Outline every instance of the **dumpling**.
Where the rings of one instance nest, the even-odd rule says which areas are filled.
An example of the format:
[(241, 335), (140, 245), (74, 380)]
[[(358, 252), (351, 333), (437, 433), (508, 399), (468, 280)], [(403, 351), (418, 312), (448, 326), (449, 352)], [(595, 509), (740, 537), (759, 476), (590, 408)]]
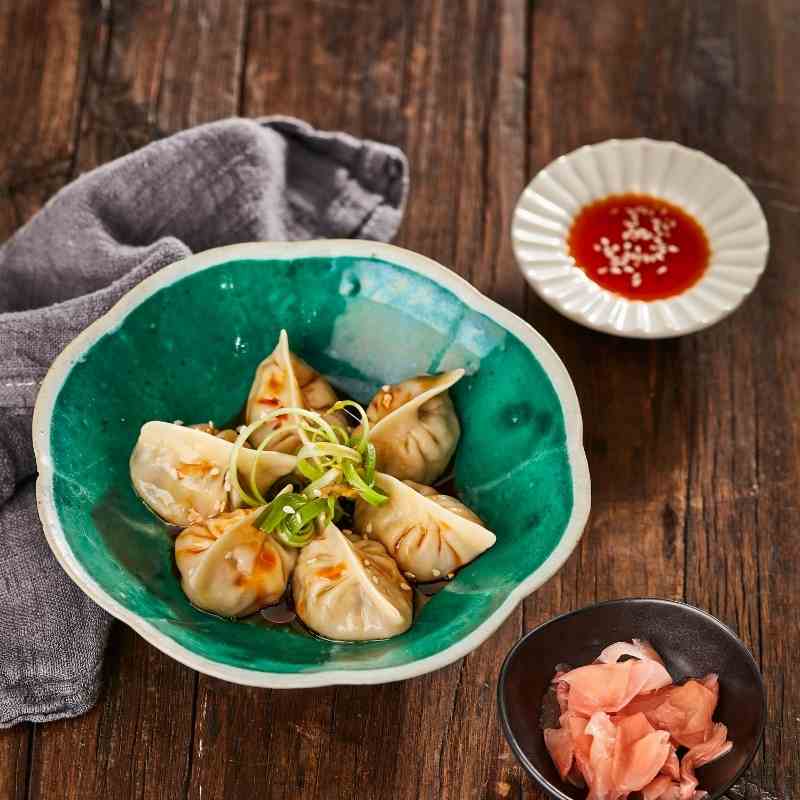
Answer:
[(312, 630), (328, 639), (348, 641), (385, 639), (402, 634), (411, 626), (413, 612), (413, 598), (411, 587), (405, 582), (394, 561), (380, 542), (364, 539), (350, 540), (331, 522), (321, 536), (304, 547), (299, 557), (292, 581), (295, 610), (302, 621)]
[(460, 434), (459, 422), (447, 390), (463, 376), (464, 370), (458, 369), (440, 375), (415, 377), (393, 386), (383, 387), (370, 402), (367, 412), (371, 424), (370, 441), (376, 447), (378, 469), (401, 479), (408, 479), (427, 484), (431, 483), (441, 476), (455, 451)]
[(275, 538), (254, 526), (256, 518), (263, 509), (246, 510), (239, 509), (187, 528), (179, 534), (175, 541), (175, 556), (183, 590), (191, 602), (201, 609), (227, 617), (246, 616), (265, 606), (278, 603), (285, 591), (298, 554), (292, 549), (283, 547)]
[[(248, 425), (262, 418), (275, 409), (282, 407), (303, 408), (321, 413), (336, 403), (338, 398), (329, 383), (319, 373), (290, 351), (287, 332), (282, 329), (275, 350), (258, 366), (248, 398), (246, 409), (246, 421)], [(291, 453), (296, 452), (301, 444), (301, 437), (294, 431), (287, 431), (284, 436), (277, 436), (268, 449)], [(280, 416), (251, 433), (250, 439), (256, 446), (270, 434), (290, 421), (290, 417)], [(340, 411), (324, 417), (329, 423), (347, 427), (347, 417)]]
[[(130, 459), (130, 474), (135, 491), (155, 513), (168, 522), (184, 527), (216, 515), (237, 504), (236, 499), (231, 497), (230, 485), (226, 475), (234, 445), (226, 440), (199, 430), (159, 421), (151, 421), (143, 426)], [(296, 463), (295, 456), (274, 452), (263, 452), (259, 454), (254, 450), (241, 448), (237, 460), (241, 477), (246, 488), (254, 461), (257, 461), (256, 481), (260, 491), (264, 491), (279, 478), (292, 472)]]
[[(224, 429), (218, 429), (211, 421), (204, 423), (200, 423), (188, 425), (189, 428), (202, 431), (235, 444), (239, 434), (235, 430), (230, 428)], [(249, 444), (245, 442), (245, 446), (249, 446)]]
[(384, 505), (374, 506), (361, 499), (357, 499), (354, 520), (356, 530), (383, 544), (402, 570), (422, 582), (434, 580), (453, 572), (494, 545), (496, 538), (473, 512), (455, 498), (437, 493), (435, 489), (409, 481), (401, 481), (389, 475), (376, 473), (376, 487), (390, 498)]

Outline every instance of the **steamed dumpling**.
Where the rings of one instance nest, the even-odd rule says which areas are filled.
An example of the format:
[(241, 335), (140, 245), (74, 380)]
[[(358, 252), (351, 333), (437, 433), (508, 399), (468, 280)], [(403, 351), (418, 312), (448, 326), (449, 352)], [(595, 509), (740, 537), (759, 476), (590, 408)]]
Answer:
[[(258, 366), (248, 398), (246, 409), (246, 423), (251, 424), (279, 407), (297, 407), (319, 412), (325, 411), (337, 402), (337, 396), (331, 386), (319, 373), (290, 351), (287, 332), (282, 329), (275, 350)], [(276, 437), (268, 449), (290, 453), (296, 452), (301, 444), (301, 439), (295, 431), (287, 431), (284, 436)], [(249, 437), (256, 446), (272, 432), (288, 423), (290, 418), (281, 416), (259, 428)], [(325, 417), (329, 423), (347, 427), (347, 418), (342, 412), (335, 412)]]
[(293, 549), (283, 547), (275, 538), (254, 526), (256, 518), (263, 509), (246, 510), (240, 509), (190, 527), (181, 532), (175, 540), (175, 556), (183, 590), (191, 602), (201, 609), (227, 617), (248, 616), (264, 606), (276, 604), (285, 592), (297, 555)]
[[(230, 484), (226, 477), (229, 462), (234, 445), (228, 441), (200, 430), (164, 422), (152, 421), (143, 426), (130, 460), (130, 474), (135, 491), (155, 513), (168, 522), (184, 527), (219, 514), (238, 502), (231, 497)], [(237, 459), (241, 479), (249, 486), (249, 476), (253, 463), (257, 461), (256, 479), (259, 489), (263, 492), (279, 478), (292, 472), (296, 463), (294, 456), (273, 452), (257, 453), (253, 450), (242, 448)]]
[(465, 374), (461, 368), (440, 375), (415, 377), (393, 386), (383, 387), (372, 400), (367, 410), (371, 425), (370, 440), (376, 447), (378, 468), (398, 478), (412, 480), (422, 483), (431, 483), (441, 476), (455, 451), (460, 434), (460, 426), (448, 390)]
[(373, 506), (360, 499), (356, 501), (355, 526), (358, 531), (381, 542), (403, 571), (412, 574), (417, 581), (430, 581), (448, 575), (474, 559), (493, 545), (496, 540), (495, 535), (484, 527), (480, 519), (460, 501), (450, 496), (437, 493), (435, 489), (409, 481), (402, 481), (379, 472), (376, 476), (376, 486), (390, 498), (382, 506)]
[(310, 629), (329, 639), (348, 641), (383, 639), (399, 635), (411, 626), (413, 611), (412, 591), (400, 573), (394, 561), (380, 542), (364, 539), (350, 540), (331, 522), (320, 537), (308, 544), (301, 552), (293, 577), (293, 594), (296, 613)]

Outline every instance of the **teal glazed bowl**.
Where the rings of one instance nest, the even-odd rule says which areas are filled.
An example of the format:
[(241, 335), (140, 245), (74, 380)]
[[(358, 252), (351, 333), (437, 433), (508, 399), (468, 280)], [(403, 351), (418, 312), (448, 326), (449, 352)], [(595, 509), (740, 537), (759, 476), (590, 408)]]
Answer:
[[(580, 539), (590, 508), (590, 485), (578, 401), (566, 369), (548, 344), (525, 322), (482, 295), (460, 277), (430, 259), (396, 247), (364, 241), (332, 240), (301, 243), (251, 243), (210, 250), (173, 264), (140, 284), (67, 347), (45, 377), (36, 405), (33, 432), (39, 474), (37, 488), (39, 511), (49, 544), (65, 571), (92, 599), (167, 654), (200, 671), (233, 682), (275, 688), (386, 682), (417, 676), (444, 666), (472, 651), (494, 632), (517, 604), (560, 569)], [(365, 403), (379, 386), (417, 374), (463, 367), (468, 374), (451, 391), (463, 430), (454, 465), (457, 491), (497, 535), (496, 545), (464, 569), (419, 612), (410, 631), (385, 641), (338, 643), (319, 639), (288, 626), (274, 627), (222, 620), (191, 607), (173, 571), (170, 531), (136, 498), (129, 481), (128, 460), (142, 424), (150, 419), (228, 422), (242, 409), (256, 365), (272, 349), (282, 327), (287, 329), (294, 351), (322, 372), (341, 393)]]

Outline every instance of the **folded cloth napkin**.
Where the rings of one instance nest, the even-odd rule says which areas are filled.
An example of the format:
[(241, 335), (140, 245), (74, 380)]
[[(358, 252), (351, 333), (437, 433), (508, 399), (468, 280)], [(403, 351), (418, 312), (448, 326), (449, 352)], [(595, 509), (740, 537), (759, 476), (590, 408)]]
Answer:
[(110, 619), (67, 578), (48, 549), (36, 511), (34, 488), (35, 465), (31, 441), (32, 411), (38, 387), (49, 365), (66, 344), (138, 282), (168, 264), (205, 248), (250, 240), (291, 240), (334, 237), (390, 239), (400, 223), (407, 187), (407, 163), (399, 149), (337, 133), (323, 133), (291, 118), (275, 117), (260, 120), (230, 119), (204, 125), (159, 141), (80, 177), (52, 198), (44, 208), (0, 248), (0, 729), (25, 720), (44, 721), (81, 714), (95, 702)]

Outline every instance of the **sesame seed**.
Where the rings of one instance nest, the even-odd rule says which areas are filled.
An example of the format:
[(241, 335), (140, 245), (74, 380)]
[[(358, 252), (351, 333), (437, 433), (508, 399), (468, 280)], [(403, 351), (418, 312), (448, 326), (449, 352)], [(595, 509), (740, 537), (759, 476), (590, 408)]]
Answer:
[(439, 577), (441, 574), (440, 570), (434, 568), (433, 570), (432, 568), (432, 573), (434, 577)]
[(413, 572), (409, 571), (405, 571), (404, 574), (409, 578), (414, 579), (417, 577), (416, 576)]
[(404, 582), (400, 584), (401, 588), (402, 589), (406, 591), (410, 591), (410, 586)]
[(390, 385), (386, 384), (381, 387), (381, 390), (384, 392), (389, 392), (390, 388), (391, 388)]
[(210, 471), (209, 475), (214, 476), (216, 476), (220, 474), (220, 469), (217, 467), (213, 467)]
[(288, 505), (287, 505), (282, 508), (283, 512), (287, 514), (293, 514), (295, 511), (292, 506)]
[(365, 558), (363, 563), (364, 563), (365, 566), (369, 566), (371, 562), (367, 559)]
[(368, 534), (372, 533), (373, 529), (373, 524), (370, 522), (366, 524), (365, 529), (366, 533)]
[(447, 574), (447, 578), (450, 580), (452, 580), (454, 578), (454, 574), (455, 573), (451, 572)]
[(660, 266), (656, 271), (657, 274), (662, 275), (667, 273), (668, 269), (666, 266)]

